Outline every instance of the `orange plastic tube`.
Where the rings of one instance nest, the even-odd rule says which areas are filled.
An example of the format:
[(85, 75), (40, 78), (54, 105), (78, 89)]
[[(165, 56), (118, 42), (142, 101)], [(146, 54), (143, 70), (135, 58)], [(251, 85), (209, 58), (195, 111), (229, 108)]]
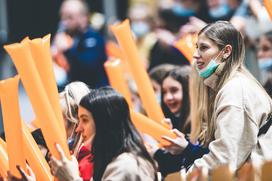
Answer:
[(24, 151), (26, 155), (26, 158), (30, 166), (35, 174), (37, 180), (44, 180), (49, 181), (53, 180), (53, 177), (50, 172), (50, 168), (45, 159), (42, 153), (31, 134), (27, 126), (23, 121), (22, 123), (23, 127), (24, 145)]
[(0, 174), (3, 178), (7, 178), (7, 172), (9, 169), (8, 157), (7, 152), (7, 147), (5, 142), (0, 138)]
[(111, 29), (117, 39), (119, 44), (122, 49), (126, 59), (128, 62), (129, 66), (138, 88), (138, 91), (144, 107), (148, 115), (151, 119), (157, 121), (161, 125), (164, 118), (164, 116), (160, 106), (157, 101), (155, 95), (151, 82), (145, 69), (143, 64), (137, 51), (136, 45), (133, 39), (130, 28), (129, 24), (129, 20), (125, 20), (125, 21), (118, 25), (115, 25), (111, 27)]
[(191, 65), (193, 61), (193, 55), (196, 50), (195, 45), (197, 39), (196, 37), (198, 36), (189, 34), (184, 37), (183, 37), (174, 43), (173, 46), (179, 50), (186, 58), (190, 63)]
[(16, 167), (16, 165), (20, 165), (24, 170), (26, 168), (25, 155), (24, 156), (23, 146), (22, 127), (18, 101), (19, 103), (18, 92), (19, 76), (15, 76), (14, 78), (10, 78), (2, 81), (0, 81), (0, 94), (2, 109), (4, 129), (5, 131), (5, 135), (7, 142), (7, 148), (9, 160), (9, 168), (12, 174), (18, 177), (22, 177), (21, 176), (19, 172)]
[(50, 35), (46, 35), (43, 39), (39, 38), (29, 41), (29, 43), (32, 55), (33, 58), (37, 69), (39, 74), (45, 90), (51, 105), (59, 123), (59, 126), (65, 136), (66, 134), (65, 127), (60, 105), (59, 102), (58, 91), (56, 81), (54, 76), (53, 65), (51, 57), (50, 48)]
[(147, 117), (143, 115), (132, 110), (130, 110), (130, 113), (132, 121), (135, 126), (138, 130), (139, 131), (148, 134), (154, 138), (158, 141), (159, 141), (162, 146), (166, 146), (170, 144), (169, 143), (168, 141), (161, 138), (163, 136), (167, 136), (172, 138), (176, 138), (176, 135), (172, 132), (163, 126), (153, 121)]
[(106, 51), (108, 56), (111, 57), (117, 58), (123, 60), (124, 60), (122, 52), (118, 46), (114, 42), (110, 41), (108, 41), (106, 45)]
[(131, 97), (130, 92), (127, 85), (126, 81), (124, 78), (124, 73), (122, 65), (120, 59), (115, 59), (113, 60), (109, 60), (104, 63), (104, 66), (109, 80), (110, 84), (115, 90), (119, 92), (124, 96), (128, 103), (131, 108), (132, 108), (133, 105), (131, 101)]
[(66, 137), (63, 133), (63, 131), (60, 127), (55, 114), (51, 106), (43, 86), (38, 72), (36, 68), (30, 52), (29, 47), (22, 44), (17, 43), (5, 46), (4, 45), (5, 50), (9, 53), (18, 71), (25, 89), (29, 97), (33, 107), (34, 111), (37, 116), (37, 119), (44, 135), (45, 140), (50, 151), (57, 159), (61, 158), (56, 149), (55, 144), (59, 143), (64, 150), (65, 153), (68, 158), (71, 159), (66, 139)]
[(111, 41), (108, 41), (106, 45), (106, 50), (108, 57), (113, 58), (120, 59), (121, 61), (121, 63), (123, 67), (123, 69), (127, 75), (131, 76), (131, 72), (129, 68), (128, 62), (126, 61), (121, 49), (119, 48), (117, 44)]
[(263, 0), (264, 5), (269, 15), (271, 20), (272, 20), (272, 0)]

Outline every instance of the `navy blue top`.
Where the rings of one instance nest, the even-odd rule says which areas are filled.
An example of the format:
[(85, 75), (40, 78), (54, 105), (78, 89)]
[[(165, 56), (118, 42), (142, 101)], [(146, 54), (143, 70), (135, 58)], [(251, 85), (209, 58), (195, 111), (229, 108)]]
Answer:
[(209, 153), (209, 149), (199, 145), (195, 145), (189, 142), (189, 143), (185, 149), (181, 154), (177, 155), (173, 155), (168, 152), (165, 151), (160, 149), (154, 155), (154, 159), (158, 162), (159, 168), (159, 170), (165, 178), (167, 174), (179, 171), (182, 168), (186, 168), (186, 170), (188, 170), (196, 159), (200, 158), (205, 154)]
[(70, 65), (70, 70), (68, 74), (69, 81), (77, 81), (75, 80), (81, 81), (87, 84), (92, 88), (97, 88), (103, 86), (108, 85), (108, 81), (103, 65), (107, 58), (105, 50), (105, 43), (103, 37), (98, 33), (93, 30), (89, 27), (86, 32), (75, 37), (74, 40), (73, 46), (68, 50), (65, 53)]

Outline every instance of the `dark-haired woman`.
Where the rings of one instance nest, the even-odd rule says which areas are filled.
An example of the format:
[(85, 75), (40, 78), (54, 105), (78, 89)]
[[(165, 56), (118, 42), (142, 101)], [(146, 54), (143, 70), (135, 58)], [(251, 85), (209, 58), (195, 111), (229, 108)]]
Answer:
[[(92, 152), (94, 156), (94, 173), (93, 180), (95, 181), (106, 180), (147, 180), (145, 181), (157, 180), (156, 169), (155, 163), (146, 150), (143, 144), (141, 137), (133, 125), (130, 118), (128, 105), (123, 96), (119, 94), (111, 88), (105, 87), (93, 91), (81, 100), (78, 112), (79, 122), (78, 128), (82, 133), (82, 137), (87, 136), (90, 134), (94, 134), (94, 138), (92, 144)], [(51, 167), (53, 174), (63, 181), (68, 181), (81, 180), (78, 173), (77, 167), (77, 163), (74, 159), (70, 161), (63, 155), (62, 159), (59, 161), (52, 157), (52, 161)], [(62, 156), (62, 150), (58, 147), (59, 151)]]

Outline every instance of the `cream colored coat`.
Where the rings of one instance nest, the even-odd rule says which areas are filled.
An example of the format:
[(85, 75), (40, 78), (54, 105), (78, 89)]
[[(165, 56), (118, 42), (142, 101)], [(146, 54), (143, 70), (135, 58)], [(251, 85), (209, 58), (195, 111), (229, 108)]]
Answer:
[[(252, 80), (244, 73), (240, 72), (236, 72), (228, 82), (221, 88), (216, 96), (214, 106), (213, 121), (215, 121), (215, 127), (214, 140), (209, 145), (210, 152), (194, 162), (194, 166), (199, 167), (205, 167), (209, 169), (216, 167), (222, 164), (228, 163), (236, 170), (250, 157), (259, 161), (263, 159), (272, 159), (272, 127), (267, 134), (259, 137), (257, 135), (260, 127), (265, 124), (266, 119), (268, 115), (272, 110), (272, 102), (268, 95), (260, 88), (256, 82)], [(217, 74), (215, 73), (205, 80), (204, 84), (208, 86), (212, 89), (214, 89), (218, 78)]]
[(102, 178), (102, 181), (154, 181), (155, 179), (155, 171), (152, 165), (147, 161), (140, 157), (133, 155), (135, 154), (129, 153), (122, 153), (116, 158), (107, 166)]

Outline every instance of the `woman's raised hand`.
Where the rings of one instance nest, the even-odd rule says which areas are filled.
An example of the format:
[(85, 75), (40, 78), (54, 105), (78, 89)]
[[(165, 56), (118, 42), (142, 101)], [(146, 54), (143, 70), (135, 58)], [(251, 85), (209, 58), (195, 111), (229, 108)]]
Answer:
[(175, 134), (176, 134), (177, 137), (175, 138), (174, 139), (167, 136), (162, 136), (162, 138), (170, 142), (170, 145), (166, 146), (164, 146), (165, 150), (166, 150), (172, 154), (175, 155), (177, 155), (183, 152), (183, 150), (187, 147), (188, 143), (188, 142), (185, 138), (184, 134), (177, 130), (178, 129), (172, 129), (174, 130), (170, 130)]
[(173, 125), (172, 124), (171, 119), (167, 118), (164, 118), (162, 122), (162, 124), (167, 125), (169, 129), (173, 129)]
[(65, 155), (64, 151), (63, 150), (58, 143), (57, 145), (56, 143), (56, 148), (58, 151), (60, 155), (60, 160), (57, 160), (53, 155), (50, 159), (49, 166), (50, 164), (52, 174), (58, 178), (59, 180), (66, 181), (81, 181), (82, 179), (79, 175), (79, 170), (78, 163), (75, 157), (74, 156), (70, 156), (72, 157), (72, 160), (68, 160), (68, 159)]
[(17, 165), (18, 166), (16, 166), (18, 170), (21, 175), (22, 178), (18, 178), (13, 175), (8, 171), (8, 181), (36, 181), (36, 178), (34, 173), (28, 164), (27, 166), (26, 164), (27, 169), (29, 174), (26, 173), (21, 167)]

